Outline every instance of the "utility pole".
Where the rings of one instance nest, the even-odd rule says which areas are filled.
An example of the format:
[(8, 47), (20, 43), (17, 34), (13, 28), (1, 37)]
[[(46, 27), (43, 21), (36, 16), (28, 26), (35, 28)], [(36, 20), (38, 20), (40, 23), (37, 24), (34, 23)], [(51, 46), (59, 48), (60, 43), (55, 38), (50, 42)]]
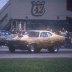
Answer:
[(28, 16), (26, 16), (25, 19), (26, 19), (24, 23), (24, 31), (28, 30), (27, 29), (26, 24), (27, 26)]

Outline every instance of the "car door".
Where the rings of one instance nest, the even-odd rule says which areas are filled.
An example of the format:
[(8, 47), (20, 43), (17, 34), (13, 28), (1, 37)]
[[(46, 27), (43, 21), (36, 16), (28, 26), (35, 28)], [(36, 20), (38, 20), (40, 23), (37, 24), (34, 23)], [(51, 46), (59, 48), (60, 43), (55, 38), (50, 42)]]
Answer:
[(48, 47), (51, 43), (50, 36), (51, 38), (52, 34), (48, 32), (41, 32), (40, 37), (40, 43), (42, 46), (43, 47)]

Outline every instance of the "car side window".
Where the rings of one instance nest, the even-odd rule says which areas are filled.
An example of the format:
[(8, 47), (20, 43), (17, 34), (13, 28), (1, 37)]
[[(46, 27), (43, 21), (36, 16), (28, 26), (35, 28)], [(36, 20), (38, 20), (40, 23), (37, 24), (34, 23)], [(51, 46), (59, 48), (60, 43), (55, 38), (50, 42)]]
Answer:
[(49, 32), (47, 32), (49, 38), (49, 36), (51, 36), (53, 35)]
[(47, 32), (42, 32), (40, 35), (40, 37), (48, 37), (52, 35), (51, 33)]
[(39, 37), (39, 32), (30, 32), (28, 33), (29, 37)]
[(42, 32), (40, 35), (40, 37), (48, 37), (48, 36), (47, 32)]

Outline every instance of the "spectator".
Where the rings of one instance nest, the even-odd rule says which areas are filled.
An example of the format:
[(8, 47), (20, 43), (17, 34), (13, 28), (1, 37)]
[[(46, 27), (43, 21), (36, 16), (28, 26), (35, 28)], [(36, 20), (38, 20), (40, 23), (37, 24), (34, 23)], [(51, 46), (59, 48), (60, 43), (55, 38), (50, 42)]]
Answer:
[(60, 35), (62, 35), (66, 37), (68, 33), (68, 31), (64, 28), (63, 27), (61, 31), (59, 31)]
[(62, 28), (61, 32), (60, 30), (60, 35), (65, 36), (66, 37), (64, 45), (66, 47), (70, 47), (71, 41), (70, 35), (68, 31), (66, 30), (64, 29), (66, 28)]
[(51, 28), (47, 28), (47, 30), (52, 32), (53, 30)]

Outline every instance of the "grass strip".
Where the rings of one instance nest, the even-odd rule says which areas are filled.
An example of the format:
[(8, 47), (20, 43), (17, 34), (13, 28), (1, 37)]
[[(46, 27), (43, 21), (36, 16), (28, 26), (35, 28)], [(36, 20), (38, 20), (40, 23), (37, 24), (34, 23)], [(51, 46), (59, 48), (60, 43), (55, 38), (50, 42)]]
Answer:
[(60, 58), (58, 59), (0, 59), (0, 72), (72, 72), (72, 59), (70, 58), (64, 59), (63, 57), (62, 59)]

